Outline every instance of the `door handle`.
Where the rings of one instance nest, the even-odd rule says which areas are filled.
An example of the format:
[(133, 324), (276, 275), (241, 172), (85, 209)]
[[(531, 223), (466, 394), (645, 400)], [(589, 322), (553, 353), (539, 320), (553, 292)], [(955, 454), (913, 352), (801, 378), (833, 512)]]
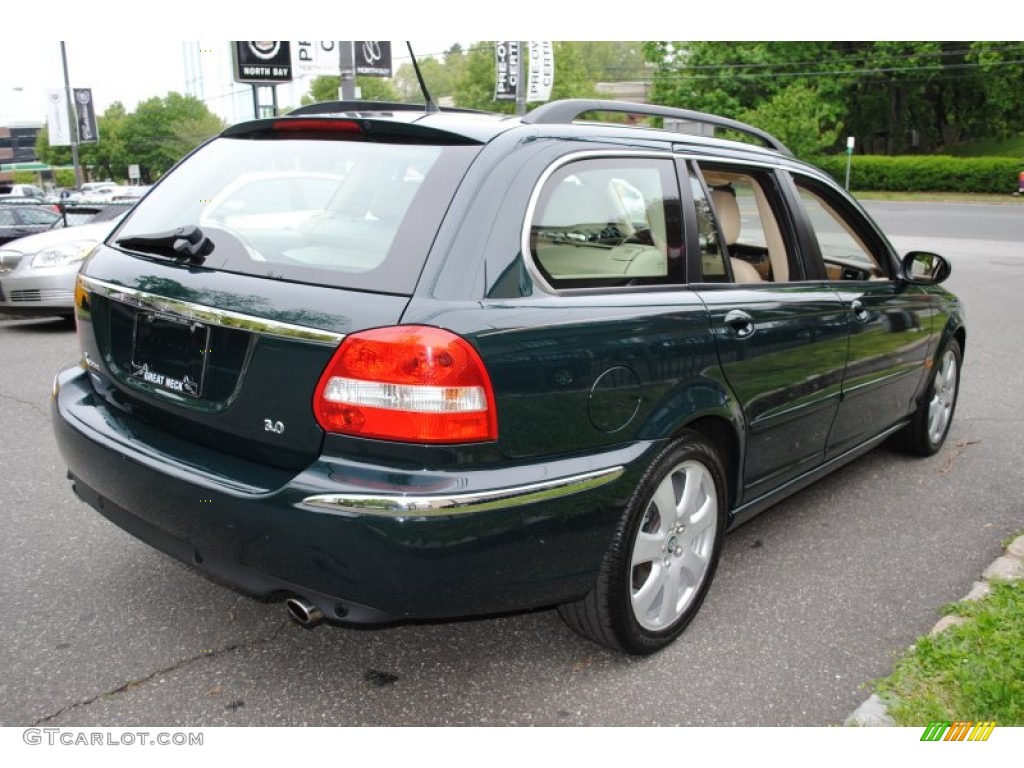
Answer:
[(853, 300), (850, 305), (850, 309), (857, 319), (862, 322), (867, 322), (869, 318), (869, 313), (860, 300)]
[(739, 338), (746, 338), (752, 335), (756, 328), (752, 317), (747, 313), (740, 310), (730, 310), (725, 317), (725, 325)]

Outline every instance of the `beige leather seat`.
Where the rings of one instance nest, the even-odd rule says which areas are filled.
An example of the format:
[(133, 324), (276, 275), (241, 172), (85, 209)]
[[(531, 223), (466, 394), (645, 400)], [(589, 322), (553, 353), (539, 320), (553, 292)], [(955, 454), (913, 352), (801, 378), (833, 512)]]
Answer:
[[(731, 247), (737, 242), (741, 227), (741, 219), (739, 207), (734, 194), (725, 190), (713, 189), (711, 193), (712, 201), (727, 246)], [(730, 262), (735, 281), (739, 283), (752, 283), (761, 282), (761, 277), (755, 268), (750, 263), (730, 256)]]

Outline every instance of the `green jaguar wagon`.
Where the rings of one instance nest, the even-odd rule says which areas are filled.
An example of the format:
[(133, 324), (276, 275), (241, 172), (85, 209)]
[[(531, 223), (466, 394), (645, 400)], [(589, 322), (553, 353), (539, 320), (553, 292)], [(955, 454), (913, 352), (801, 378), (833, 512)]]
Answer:
[[(757, 128), (713, 115), (648, 105), (576, 100), (550, 103), (520, 117), (367, 102), (317, 104), (278, 118), (236, 124), (191, 154), (170, 172), (87, 259), (74, 294), (81, 364), (56, 375), (52, 421), (75, 493), (113, 523), (211, 577), (261, 598), (282, 600), (300, 623), (372, 624), (473, 616), (555, 605), (570, 627), (597, 642), (631, 654), (651, 654), (673, 641), (694, 617), (711, 585), (726, 531), (892, 437), (913, 453), (931, 455), (943, 446), (953, 416), (966, 340), (960, 301), (940, 287), (951, 266), (935, 253), (899, 255), (857, 203), (823, 173), (793, 158), (780, 142)], [(704, 125), (735, 138), (680, 133), (653, 125)]]

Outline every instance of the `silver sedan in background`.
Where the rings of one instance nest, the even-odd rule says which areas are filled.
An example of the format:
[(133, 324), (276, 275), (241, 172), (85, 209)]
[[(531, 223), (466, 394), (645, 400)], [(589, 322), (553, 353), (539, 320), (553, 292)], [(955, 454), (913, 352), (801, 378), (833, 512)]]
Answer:
[(75, 279), (84, 259), (113, 229), (127, 211), (124, 206), (103, 210), (87, 224), (51, 230), (15, 240), (0, 246), (0, 314), (27, 316), (58, 316), (73, 317)]

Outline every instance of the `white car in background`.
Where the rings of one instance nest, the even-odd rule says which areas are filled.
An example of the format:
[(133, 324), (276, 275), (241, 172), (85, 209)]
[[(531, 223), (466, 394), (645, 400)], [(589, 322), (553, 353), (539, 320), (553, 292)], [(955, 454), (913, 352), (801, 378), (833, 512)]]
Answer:
[(113, 229), (128, 210), (125, 206), (102, 210), (89, 224), (51, 230), (15, 240), (0, 246), (0, 314), (27, 316), (58, 316), (73, 317), (75, 280), (84, 259)]

